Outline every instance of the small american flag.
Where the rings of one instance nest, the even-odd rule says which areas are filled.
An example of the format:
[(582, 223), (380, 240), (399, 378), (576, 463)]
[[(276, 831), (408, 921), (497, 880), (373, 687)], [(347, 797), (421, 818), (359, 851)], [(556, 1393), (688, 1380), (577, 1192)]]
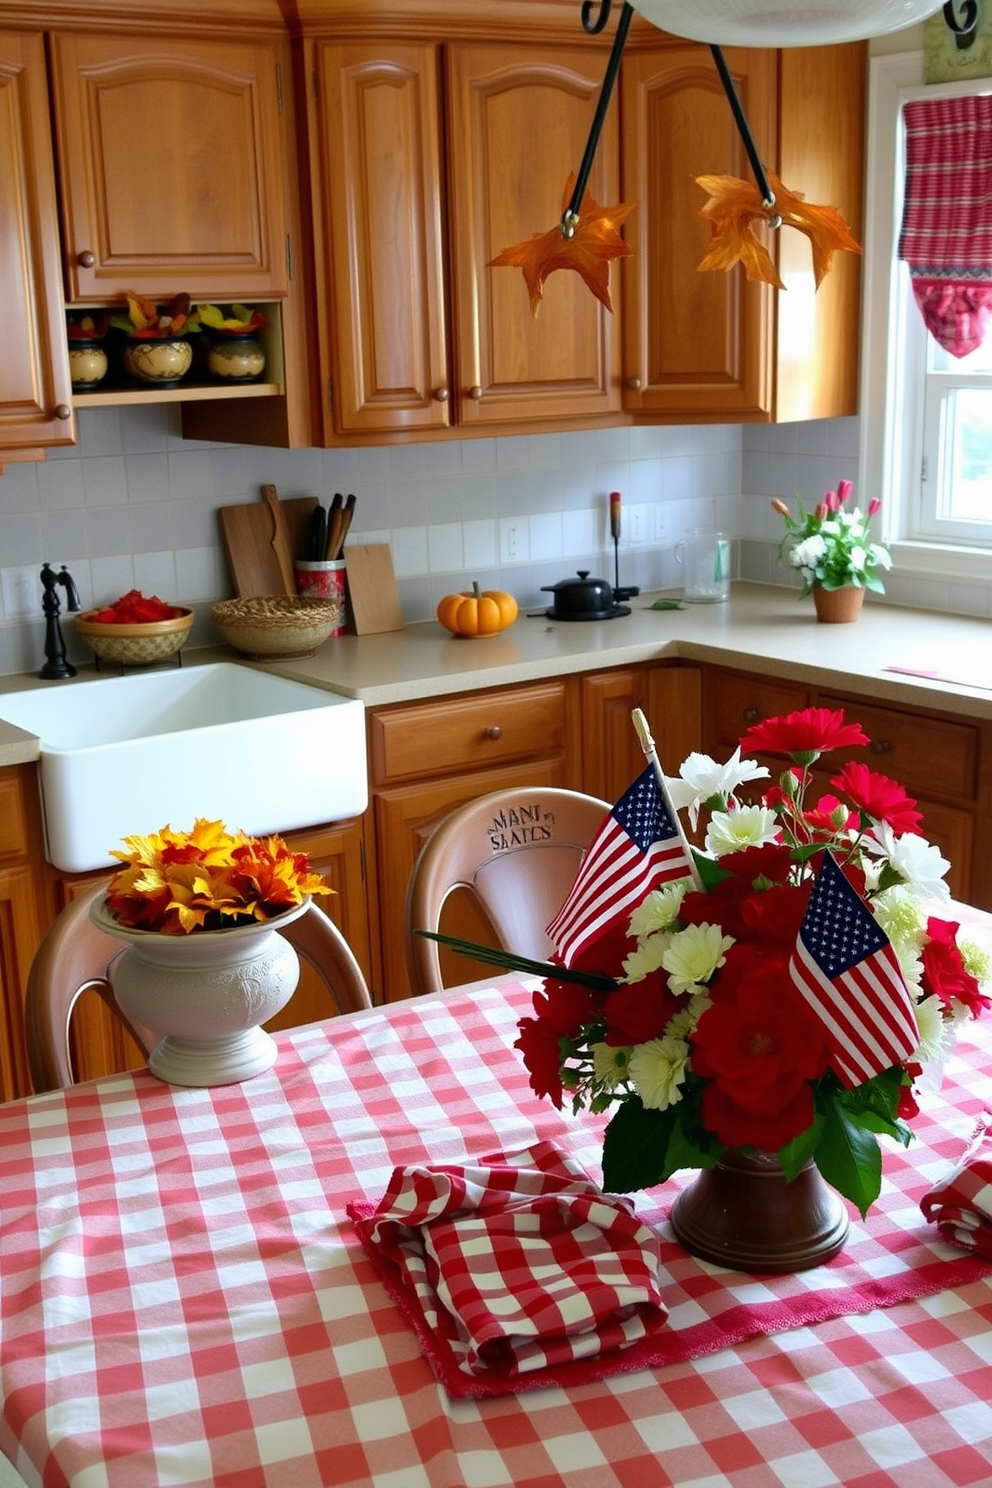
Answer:
[(822, 1023), (831, 1053), (831, 1065), (846, 1088), (851, 1089), (909, 1057), (920, 1043), (913, 1004), (892, 945), (867, 905), (846, 879), (829, 852), (824, 854), (790, 964), (792, 979)]
[(566, 967), (570, 967), (580, 951), (613, 930), (621, 916), (632, 910), (651, 891), (664, 884), (693, 874), (693, 865), (673, 813), (662, 794), (654, 769), (649, 765), (616, 804), (588, 850), (564, 905), (546, 929)]

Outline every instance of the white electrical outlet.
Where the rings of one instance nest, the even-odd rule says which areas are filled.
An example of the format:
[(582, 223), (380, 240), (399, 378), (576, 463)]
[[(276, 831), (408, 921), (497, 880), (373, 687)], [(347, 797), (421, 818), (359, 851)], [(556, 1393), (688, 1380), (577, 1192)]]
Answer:
[(633, 506), (628, 509), (629, 523), (629, 541), (632, 546), (644, 545), (645, 539), (645, 512), (643, 506)]
[(668, 522), (666, 508), (659, 503), (653, 507), (654, 521), (654, 543), (659, 544), (663, 543), (667, 535)]

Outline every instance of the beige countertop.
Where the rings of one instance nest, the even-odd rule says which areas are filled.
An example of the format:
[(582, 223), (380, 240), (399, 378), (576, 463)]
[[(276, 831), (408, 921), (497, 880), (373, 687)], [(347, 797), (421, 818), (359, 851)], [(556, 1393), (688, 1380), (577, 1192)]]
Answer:
[[(747, 669), (898, 703), (927, 707), (974, 718), (992, 719), (992, 621), (944, 615), (868, 602), (858, 623), (849, 626), (819, 625), (810, 602), (781, 587), (739, 583), (725, 605), (687, 605), (679, 610), (651, 610), (652, 594), (631, 599), (631, 615), (606, 622), (570, 623), (522, 615), (509, 631), (479, 640), (454, 639), (437, 622), (414, 623), (400, 632), (364, 637), (345, 636), (328, 642), (311, 658), (265, 664), (265, 669), (362, 700), (369, 707), (655, 660), (682, 658)], [(0, 766), (37, 759), (38, 740), (3, 722), (3, 693), (30, 687), (69, 687), (106, 674), (84, 665), (70, 682), (42, 682), (33, 675), (0, 677)], [(186, 667), (233, 656), (227, 647), (188, 653)], [(916, 677), (894, 669), (905, 668), (933, 675)]]

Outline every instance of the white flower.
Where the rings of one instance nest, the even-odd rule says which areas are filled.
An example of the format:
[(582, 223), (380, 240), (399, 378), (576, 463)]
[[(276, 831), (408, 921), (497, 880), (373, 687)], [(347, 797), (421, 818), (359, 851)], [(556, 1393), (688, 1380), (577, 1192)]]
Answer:
[(849, 549), (848, 556), (848, 560), (852, 569), (856, 572), (860, 572), (864, 571), (866, 565), (867, 555), (866, 549), (860, 545), (854, 545)]
[(664, 1110), (681, 1099), (680, 1087), (685, 1080), (689, 1056), (689, 1046), (684, 1040), (666, 1036), (633, 1047), (629, 1063), (629, 1076), (645, 1107), (651, 1109)]
[(911, 891), (922, 899), (933, 899), (945, 902), (950, 900), (950, 891), (943, 879), (951, 865), (940, 853), (938, 849), (916, 833), (907, 832), (898, 837), (887, 822), (873, 822), (871, 834), (862, 839), (866, 850), (881, 853), (905, 882)]
[(916, 1004), (915, 1011), (920, 1038), (918, 1046), (912, 1057), (913, 1062), (925, 1063), (942, 1060), (947, 1056), (953, 1037), (943, 1018), (941, 1004), (939, 998), (931, 996)]
[(887, 549), (877, 544), (870, 544), (868, 550), (873, 564), (883, 568), (890, 571), (892, 564), (891, 555)]
[(627, 1078), (631, 1051), (631, 1047), (615, 1047), (599, 1042), (591, 1046), (595, 1080), (604, 1089), (611, 1090)]
[(778, 840), (780, 828), (776, 814), (772, 809), (758, 806), (742, 806), (730, 812), (713, 812), (706, 834), (705, 843), (706, 851), (716, 857), (748, 848), (762, 846)]
[(628, 929), (631, 936), (640, 939), (669, 928), (677, 918), (683, 897), (691, 881), (686, 879), (651, 892), (632, 913)]
[(723, 799), (729, 796), (743, 783), (750, 780), (768, 777), (769, 770), (753, 760), (741, 760), (739, 745), (728, 760), (721, 765), (708, 756), (697, 752), (691, 753), (683, 763), (678, 777), (666, 777), (666, 787), (672, 804), (676, 810), (688, 808), (693, 829), (697, 825), (699, 810), (705, 802), (715, 797)]
[(682, 1039), (687, 1039), (694, 1030), (703, 1013), (711, 1006), (711, 998), (704, 992), (690, 997), (686, 1006), (669, 1020), (665, 1029), (666, 1036)]
[(634, 950), (624, 960), (622, 964), (624, 974), (621, 980), (627, 983), (638, 983), (662, 966), (664, 956), (673, 938), (672, 934), (664, 932), (643, 938)]
[[(790, 563), (796, 567), (815, 567), (816, 563), (827, 554), (827, 545), (822, 535), (814, 534), (798, 543), (792, 548), (789, 557)], [(822, 529), (826, 531), (827, 523)]]
[(723, 965), (726, 951), (735, 943), (733, 937), (723, 935), (721, 926), (704, 923), (687, 927), (672, 937), (661, 964), (668, 973), (668, 984), (672, 993), (677, 995), (686, 992), (696, 994), (717, 969)]
[(918, 994), (922, 975), (922, 947), (926, 929), (926, 916), (921, 901), (904, 885), (896, 885), (878, 894), (872, 901), (872, 908), (878, 922), (891, 942), (907, 985), (914, 994)]

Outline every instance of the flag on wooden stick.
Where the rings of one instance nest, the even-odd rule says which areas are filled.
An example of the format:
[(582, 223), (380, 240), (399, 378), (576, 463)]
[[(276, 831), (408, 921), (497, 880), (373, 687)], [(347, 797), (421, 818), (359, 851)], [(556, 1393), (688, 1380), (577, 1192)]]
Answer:
[(669, 882), (693, 875), (693, 865), (675, 818), (662, 793), (655, 770), (649, 765), (618, 801), (589, 848), (568, 897), (547, 931), (566, 967), (614, 930), (650, 892)]
[(790, 964), (792, 979), (825, 1028), (832, 1067), (848, 1090), (907, 1059), (920, 1044), (913, 1003), (893, 947), (871, 911), (845, 877), (828, 851), (816, 878)]

